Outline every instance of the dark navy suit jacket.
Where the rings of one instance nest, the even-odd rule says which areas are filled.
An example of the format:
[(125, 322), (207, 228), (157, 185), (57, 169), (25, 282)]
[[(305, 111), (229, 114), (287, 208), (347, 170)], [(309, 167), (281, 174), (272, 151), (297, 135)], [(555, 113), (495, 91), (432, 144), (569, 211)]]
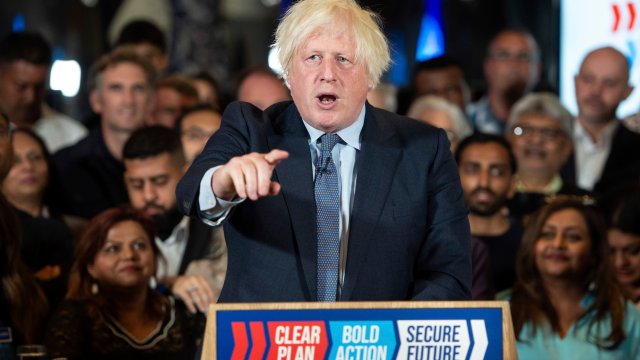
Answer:
[[(444, 131), (367, 105), (364, 125), (361, 134), (361, 149), (356, 156), (357, 180), (351, 214), (345, 279), (340, 300), (425, 300), (470, 299), (471, 271), (469, 226), (457, 169)], [(275, 148), (289, 151), (289, 157), (275, 168), (273, 179), (281, 184), (282, 190), (278, 195), (253, 201), (247, 200), (234, 208), (224, 226), (228, 252), (228, 268), (220, 302), (315, 301), (317, 297), (316, 282), (316, 261), (317, 257), (314, 188), (308, 134), (293, 102), (279, 103), (262, 112), (250, 104), (237, 102), (229, 105), (224, 114), (221, 128), (208, 142), (203, 152), (194, 162), (177, 187), (178, 203), (184, 214), (198, 216), (199, 183), (207, 169), (226, 163), (230, 158), (252, 152), (266, 153)]]

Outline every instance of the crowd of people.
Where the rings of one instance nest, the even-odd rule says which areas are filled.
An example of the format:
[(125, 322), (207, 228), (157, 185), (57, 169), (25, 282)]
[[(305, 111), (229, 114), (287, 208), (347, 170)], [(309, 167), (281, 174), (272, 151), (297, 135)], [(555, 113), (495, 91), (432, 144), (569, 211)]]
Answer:
[(640, 358), (640, 171), (638, 115), (619, 120), (616, 109), (632, 91), (627, 56), (610, 46), (587, 52), (574, 79), (578, 114), (570, 114), (552, 89), (540, 87), (540, 48), (527, 30), (511, 28), (500, 31), (487, 46), (484, 69), (487, 87), (482, 95), (466, 83), (463, 67), (447, 55), (417, 63), (407, 88), (399, 91), (380, 81), (391, 60), (387, 42), (375, 15), (351, 0), (302, 0), (290, 8), (277, 29), (275, 42), (284, 71), (280, 77), (265, 67), (250, 68), (238, 75), (235, 94), (226, 94), (209, 73), (169, 74), (164, 34), (150, 22), (139, 19), (124, 27), (114, 47), (94, 62), (88, 77), (88, 96), (93, 115), (79, 121), (51, 109), (44, 101), (52, 51), (43, 36), (34, 32), (12, 33), (0, 41), (0, 328), (11, 328), (14, 345), (44, 343), (51, 359), (194, 358), (201, 344), (207, 307), (216, 302), (395, 300), (509, 300), (520, 359)]

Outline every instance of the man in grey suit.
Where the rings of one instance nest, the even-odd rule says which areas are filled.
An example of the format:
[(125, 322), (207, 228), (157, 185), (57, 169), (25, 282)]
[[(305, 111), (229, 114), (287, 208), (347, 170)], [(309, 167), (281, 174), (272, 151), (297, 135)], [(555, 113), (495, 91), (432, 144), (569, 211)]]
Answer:
[(228, 268), (220, 302), (286, 301), (421, 300), (470, 299), (471, 276), (469, 226), (456, 166), (444, 131), (373, 107), (366, 103), (367, 92), (375, 87), (390, 61), (387, 42), (373, 13), (363, 9), (353, 0), (302, 0), (291, 7), (278, 27), (275, 44), (293, 100), (276, 104), (263, 111), (247, 103), (232, 103), (225, 112), (222, 125), (178, 184), (177, 193), (178, 205), (185, 214), (199, 217), (209, 224), (224, 223), (228, 249)]

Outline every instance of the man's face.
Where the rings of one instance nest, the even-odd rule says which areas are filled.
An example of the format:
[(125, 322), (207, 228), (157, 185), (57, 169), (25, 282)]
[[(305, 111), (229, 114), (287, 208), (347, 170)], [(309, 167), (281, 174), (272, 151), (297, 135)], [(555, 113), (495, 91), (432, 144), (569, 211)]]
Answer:
[(46, 91), (46, 82), (48, 74), (48, 67), (44, 65), (36, 65), (22, 60), (18, 60), (13, 62), (5, 68), (0, 71), (0, 109), (6, 113), (15, 124), (23, 126), (33, 125), (41, 116), (41, 108)]
[(488, 55), (484, 63), (484, 72), (490, 91), (495, 91), (501, 94), (516, 93), (523, 93), (533, 88), (539, 79), (540, 71), (540, 66), (536, 58), (537, 56), (533, 40), (526, 35), (514, 32), (504, 32), (495, 39), (491, 45)]
[(509, 132), (507, 137), (511, 144), (513, 151), (518, 163), (518, 169), (526, 173), (541, 172), (547, 174), (557, 174), (570, 155), (572, 150), (572, 141), (566, 133), (558, 121), (550, 117), (537, 114), (523, 114), (517, 122), (513, 130)]
[(12, 165), (13, 160), (12, 151), (12, 147), (10, 142), (9, 131), (9, 124), (8, 120), (4, 116), (0, 114), (0, 182), (1, 184), (8, 173)]
[(248, 76), (241, 84), (238, 90), (238, 100), (248, 102), (263, 110), (278, 102), (289, 100), (290, 98), (289, 92), (283, 82), (276, 78), (265, 74), (256, 73)]
[(183, 117), (181, 124), (181, 140), (187, 163), (191, 163), (197, 155), (201, 153), (210, 137), (220, 128), (221, 120), (221, 114), (208, 110), (202, 110), (189, 113)]
[(169, 128), (173, 128), (177, 120), (187, 108), (195, 105), (196, 101), (187, 97), (182, 96), (178, 91), (170, 87), (161, 87), (156, 89), (155, 98), (155, 105), (153, 111), (153, 115), (150, 122), (150, 125), (161, 125)]
[(489, 142), (472, 144), (466, 147), (460, 157), (459, 170), (465, 201), (471, 213), (482, 216), (490, 216), (499, 211), (504, 204), (512, 188), (512, 176), (507, 149), (496, 143)]
[(372, 87), (373, 83), (369, 78), (362, 59), (355, 64), (355, 42), (353, 36), (350, 32), (334, 30), (324, 30), (313, 33), (303, 44), (293, 57), (292, 66), (288, 79), (292, 97), (301, 115), (302, 119), (315, 128), (325, 132), (335, 132), (347, 127), (355, 122), (365, 103), (368, 90)]
[(431, 95), (440, 97), (458, 106), (464, 113), (467, 99), (467, 91), (465, 81), (462, 72), (458, 69), (454, 67), (431, 70), (423, 70), (418, 73), (416, 79), (416, 96)]
[(168, 152), (159, 155), (142, 159), (125, 159), (124, 162), (126, 170), (124, 176), (131, 204), (136, 209), (143, 210), (150, 216), (155, 217), (167, 215), (172, 210), (176, 207), (176, 199), (175, 194), (176, 186), (183, 173), (182, 167), (172, 158)]
[(575, 77), (576, 98), (578, 105), (580, 118), (590, 123), (601, 124), (606, 123), (616, 118), (616, 109), (621, 102), (628, 97), (633, 88), (628, 83), (628, 69), (627, 60), (619, 53), (611, 49), (601, 49), (590, 54), (583, 62), (579, 72)]
[(142, 126), (149, 113), (152, 97), (152, 89), (146, 78), (143, 69), (132, 63), (121, 63), (104, 70), (101, 75), (101, 79), (96, 90), (92, 92), (90, 97), (92, 109), (102, 117), (103, 127), (115, 132), (131, 132)]

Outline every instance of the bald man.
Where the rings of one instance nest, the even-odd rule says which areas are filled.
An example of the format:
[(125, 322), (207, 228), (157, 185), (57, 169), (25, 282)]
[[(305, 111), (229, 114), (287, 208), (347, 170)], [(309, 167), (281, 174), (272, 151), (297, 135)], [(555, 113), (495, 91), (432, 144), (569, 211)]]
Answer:
[(640, 158), (636, 155), (640, 149), (640, 135), (630, 131), (617, 119), (616, 112), (618, 105), (629, 96), (633, 89), (629, 81), (629, 64), (624, 54), (611, 47), (604, 47), (593, 50), (586, 55), (575, 78), (575, 89), (578, 106), (578, 115), (574, 124), (573, 137), (575, 149), (574, 161), (568, 163), (574, 165), (575, 177), (577, 185), (602, 195), (626, 184), (637, 183), (640, 178)]

